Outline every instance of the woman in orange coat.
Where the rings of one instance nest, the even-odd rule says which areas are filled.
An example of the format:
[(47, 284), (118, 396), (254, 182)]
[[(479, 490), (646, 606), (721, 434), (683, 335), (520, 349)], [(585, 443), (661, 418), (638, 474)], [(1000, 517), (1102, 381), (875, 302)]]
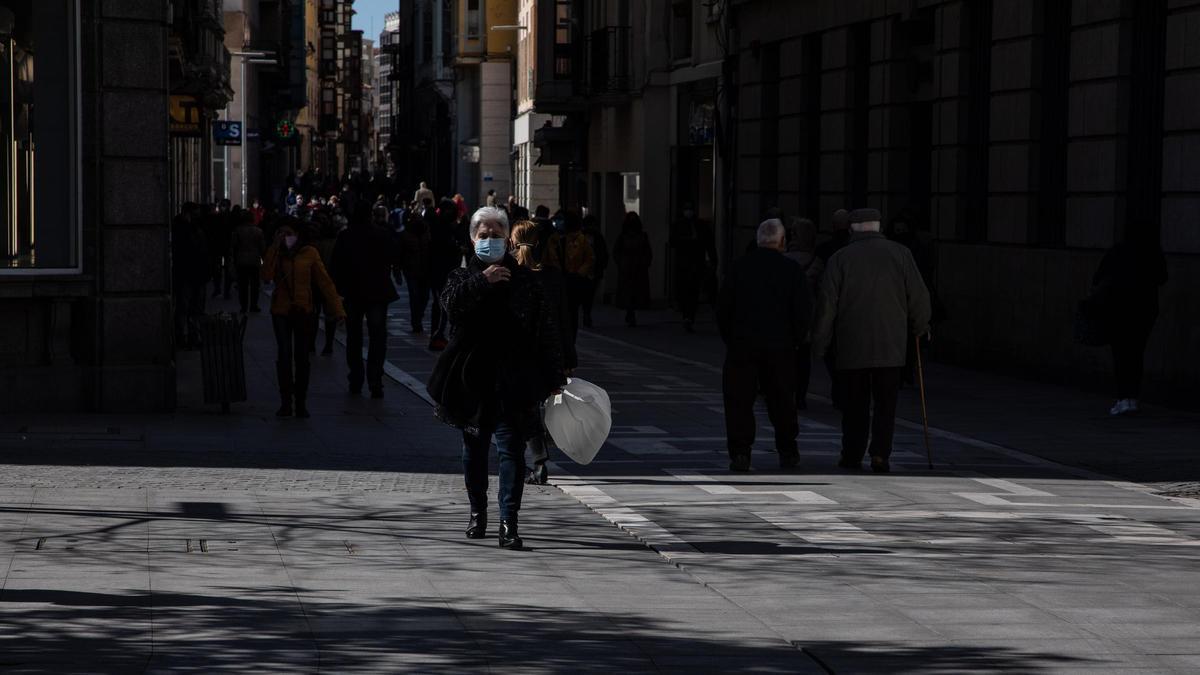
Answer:
[(267, 251), (261, 273), (262, 280), (274, 282), (271, 307), (272, 323), (278, 350), (277, 373), (282, 404), (276, 416), (306, 418), (310, 416), (306, 406), (306, 398), (310, 377), (309, 347), (312, 343), (312, 332), (316, 326), (315, 317), (314, 286), (331, 305), (335, 316), (339, 321), (345, 319), (345, 312), (334, 284), (321, 260), (319, 253), (301, 233), (295, 218), (286, 218), (280, 223), (273, 243)]

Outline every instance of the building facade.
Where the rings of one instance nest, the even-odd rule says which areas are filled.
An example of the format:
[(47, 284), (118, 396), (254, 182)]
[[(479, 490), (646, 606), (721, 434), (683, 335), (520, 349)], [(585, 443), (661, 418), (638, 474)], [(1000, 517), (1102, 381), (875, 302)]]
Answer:
[(557, 206), (586, 210), (598, 218), (609, 240), (615, 240), (627, 210), (640, 214), (655, 252), (651, 276), (651, 293), (661, 305), (671, 297), (671, 258), (668, 247), (669, 226), (687, 204), (693, 205), (699, 217), (713, 224), (720, 242), (730, 239), (734, 227), (727, 190), (720, 189), (729, 175), (730, 146), (717, 137), (718, 95), (728, 78), (729, 51), (721, 23), (712, 19), (713, 3), (702, 0), (673, 0), (660, 6), (629, 0), (540, 0), (523, 5), (528, 9), (530, 43), (519, 53), (526, 59), (524, 88), (529, 100), (519, 100), (515, 130), (518, 184), (525, 183), (531, 196), (551, 166), (557, 173)]
[[(519, 0), (517, 21), (518, 33), (516, 56), (515, 114), (513, 122), (513, 193), (520, 204), (525, 205), (532, 211), (539, 205), (545, 205), (553, 211), (560, 206), (558, 166), (542, 164), (539, 151), (534, 144), (534, 131), (548, 124), (561, 126), (566, 120), (535, 111), (535, 97), (538, 63), (537, 58), (539, 26), (537, 18), (537, 0)], [(549, 25), (544, 30), (553, 30)]]
[(169, 76), (171, 84), (170, 114), (170, 211), (175, 214), (185, 202), (208, 203), (223, 185), (214, 186), (214, 176), (223, 181), (224, 152), (218, 152), (217, 159), (223, 163), (220, 173), (210, 171), (214, 158), (214, 143), (210, 130), (214, 121), (221, 117), (232, 97), (230, 78), (230, 55), (224, 44), (224, 20), (221, 3), (204, 2), (183, 4), (173, 13), (169, 41)]
[(390, 12), (385, 15), (384, 29), (379, 36), (379, 53), (377, 58), (376, 81), (375, 87), (377, 114), (377, 128), (376, 151), (377, 159), (390, 175), (395, 173), (395, 165), (388, 150), (392, 140), (392, 125), (398, 101), (400, 67), (395, 61), (401, 56), (398, 51), (400, 42), (400, 12)]
[(461, 192), (471, 205), (483, 204), (490, 190), (501, 200), (513, 193), (511, 153), (513, 148), (512, 133), (513, 72), (515, 68), (518, 31), (515, 26), (518, 15), (516, 0), (457, 0), (454, 13), (453, 63), (455, 72), (455, 117), (454, 130), (457, 160), (453, 176), (454, 192)]
[[(172, 322), (169, 211), (171, 199), (170, 109), (172, 48), (183, 49), (177, 58), (189, 68), (214, 69), (214, 80), (220, 81), (219, 43), (203, 25), (175, 26), (182, 2), (173, 14), (158, 0), (127, 0), (114, 4), (77, 0), (6, 2), (0, 11), (4, 57), (0, 131), (5, 137), (3, 204), (4, 257), (0, 272), (0, 409), (7, 411), (151, 411), (172, 409), (176, 397)], [(177, 43), (170, 38), (176, 28), (185, 31)]]
[(389, 50), (392, 55), (392, 76), (396, 85), (388, 151), (395, 167), (395, 180), (406, 189), (415, 189), (419, 181), (427, 182), (439, 197), (457, 191), (455, 174), (458, 152), (455, 141), (456, 126), (454, 52), (455, 3), (451, 0), (414, 0), (400, 4), (398, 42)]

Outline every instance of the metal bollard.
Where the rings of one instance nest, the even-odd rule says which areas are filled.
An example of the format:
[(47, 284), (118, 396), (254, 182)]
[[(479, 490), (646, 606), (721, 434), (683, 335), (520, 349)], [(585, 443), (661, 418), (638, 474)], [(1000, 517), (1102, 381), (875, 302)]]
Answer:
[(201, 361), (204, 403), (209, 404), (219, 403), (223, 413), (230, 413), (230, 403), (247, 401), (247, 396), (243, 342), (246, 326), (246, 317), (222, 312), (212, 315), (201, 316), (198, 320), (201, 338)]

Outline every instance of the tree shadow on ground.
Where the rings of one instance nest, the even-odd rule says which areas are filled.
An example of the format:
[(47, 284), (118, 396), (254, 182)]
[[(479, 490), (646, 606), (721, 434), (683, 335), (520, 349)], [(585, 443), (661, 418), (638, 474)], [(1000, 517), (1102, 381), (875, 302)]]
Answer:
[(448, 603), (440, 597), (392, 597), (381, 594), (366, 605), (322, 598), (321, 591), (300, 587), (293, 594), (272, 590), (243, 597), (195, 593), (96, 592), (76, 593), (44, 589), (8, 590), (0, 598), (0, 620), (9, 646), (0, 657), (0, 667), (7, 672), (229, 672), (300, 671), (469, 672), (498, 670), (535, 673), (615, 672), (717, 672), (794, 673), (849, 672), (989, 672), (1038, 673), (1066, 665), (1087, 666), (1089, 659), (986, 646), (958, 645), (914, 646), (884, 642), (820, 641), (797, 644), (730, 631), (718, 623), (700, 631), (687, 620), (653, 619), (633, 613), (579, 608), (543, 607), (488, 598)]

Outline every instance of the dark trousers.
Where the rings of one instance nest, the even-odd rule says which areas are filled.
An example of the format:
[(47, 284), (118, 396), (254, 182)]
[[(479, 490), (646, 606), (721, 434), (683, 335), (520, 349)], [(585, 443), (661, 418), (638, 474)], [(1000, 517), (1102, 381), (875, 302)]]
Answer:
[(422, 328), (426, 309), (429, 303), (430, 291), (427, 280), (421, 276), (405, 273), (404, 278), (408, 288), (411, 327), (416, 331)]
[(260, 276), (260, 266), (238, 266), (237, 271), (237, 277), (238, 297), (242, 313), (248, 312), (250, 308), (259, 308)]
[(805, 409), (807, 405), (806, 400), (811, 378), (812, 366), (812, 352), (811, 343), (805, 343), (796, 350), (796, 361), (795, 400), (797, 409)]
[(842, 386), (843, 442), (842, 457), (852, 462), (861, 461), (868, 448), (872, 457), (888, 458), (891, 454), (894, 435), (895, 416), (902, 369), (898, 367), (865, 369), (839, 370), (836, 375)]
[(488, 511), (488, 463), (491, 440), (494, 434), (499, 458), (499, 501), (500, 519), (506, 520), (516, 517), (520, 508), (523, 492), (525, 472), (524, 453), (526, 442), (523, 434), (519, 433), (516, 427), (506, 422), (501, 422), (493, 427), (481, 429), (478, 436), (463, 432), (463, 461), (465, 482), (472, 513), (482, 513)]
[(799, 431), (795, 402), (795, 367), (796, 349), (787, 347), (765, 349), (730, 345), (727, 351), (723, 372), (723, 390), (728, 449), (731, 456), (749, 454), (755, 438), (757, 425), (754, 412), (754, 407), (758, 392), (762, 391), (766, 400), (769, 419), (774, 427), (776, 448), (781, 456), (794, 455), (797, 451), (797, 438)]
[(381, 389), (387, 346), (387, 303), (363, 304), (347, 299), (345, 303), (346, 318), (346, 350), (349, 372), (348, 379), (352, 389), (361, 389), (364, 377), (364, 363), (362, 355), (363, 343), (363, 323), (365, 318), (367, 327), (368, 347), (365, 376), (369, 388), (373, 391)]
[(1144, 374), (1144, 355), (1152, 327), (1152, 323), (1148, 326), (1131, 326), (1114, 332), (1111, 343), (1118, 399), (1140, 399), (1142, 381)]
[(310, 354), (309, 350), (312, 340), (312, 332), (315, 328), (314, 314), (294, 313), (286, 315), (272, 314), (272, 325), (277, 345), (277, 373), (281, 395), (285, 400), (294, 395), (299, 406), (305, 401), (310, 375)]
[(441, 303), (441, 296), (448, 278), (448, 274), (435, 274), (431, 277), (429, 285), (432, 301), (430, 333), (431, 337), (445, 337), (448, 321), (448, 317)]
[(583, 293), (580, 304), (586, 323), (591, 324), (593, 309), (597, 292), (601, 285), (602, 279), (587, 280), (586, 288), (583, 289)]

